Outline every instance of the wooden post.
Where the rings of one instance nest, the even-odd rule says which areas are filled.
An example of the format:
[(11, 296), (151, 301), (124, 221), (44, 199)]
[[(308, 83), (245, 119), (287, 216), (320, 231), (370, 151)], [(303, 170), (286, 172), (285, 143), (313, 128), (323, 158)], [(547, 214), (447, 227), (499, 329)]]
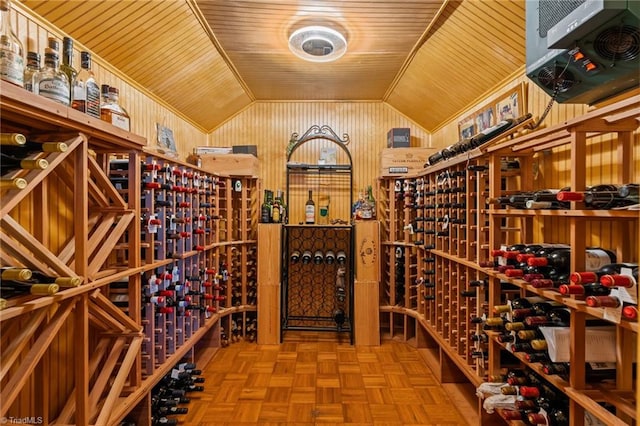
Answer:
[(376, 221), (360, 221), (355, 223), (355, 242), (354, 255), (355, 259), (354, 310), (353, 314), (354, 320), (355, 344), (363, 346), (380, 346), (379, 305), (380, 263), (380, 224)]
[(282, 245), (282, 224), (258, 224), (257, 248), (258, 258), (258, 280), (257, 284), (258, 294), (257, 304), (258, 332), (257, 339), (259, 344), (280, 344), (281, 326), (280, 322), (281, 314), (281, 267)]

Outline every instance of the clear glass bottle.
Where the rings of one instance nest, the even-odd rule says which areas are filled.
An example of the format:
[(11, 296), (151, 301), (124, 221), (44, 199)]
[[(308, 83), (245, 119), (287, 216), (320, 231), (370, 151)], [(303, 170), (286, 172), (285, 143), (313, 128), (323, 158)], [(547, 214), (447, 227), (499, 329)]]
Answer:
[(42, 96), (64, 105), (69, 106), (69, 95), (70, 85), (67, 76), (59, 70), (59, 65), (58, 52), (50, 48), (45, 48), (45, 57), (43, 69), (37, 74), (36, 81), (37, 93)]
[(0, 79), (19, 86), (23, 87), (24, 68), (23, 45), (13, 31), (10, 20), (10, 11), (11, 7), (10, 0), (0, 0)]
[(119, 91), (117, 88), (106, 85), (102, 85), (102, 91), (103, 101), (101, 105), (100, 115), (102, 120), (110, 123), (117, 127), (130, 132), (130, 119), (128, 114), (124, 108), (119, 104)]
[(81, 51), (81, 68), (73, 84), (72, 107), (77, 110), (83, 112), (92, 117), (100, 118), (100, 87), (96, 80), (91, 68), (91, 52)]
[(73, 86), (76, 78), (79, 72), (73, 67), (73, 39), (64, 36), (63, 41), (62, 60), (60, 66), (60, 70), (67, 76), (70, 86), (68, 95), (69, 97), (69, 105), (71, 105), (73, 100)]
[(24, 71), (24, 76), (23, 81), (25, 89), (31, 92), (36, 92), (35, 84), (35, 80), (37, 76), (41, 69), (41, 59), (40, 55), (36, 52), (27, 52), (27, 64)]

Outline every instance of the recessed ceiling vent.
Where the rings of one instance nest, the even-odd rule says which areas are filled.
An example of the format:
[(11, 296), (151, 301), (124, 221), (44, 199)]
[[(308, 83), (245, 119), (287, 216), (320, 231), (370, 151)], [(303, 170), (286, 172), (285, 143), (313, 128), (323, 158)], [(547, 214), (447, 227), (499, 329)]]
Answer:
[(305, 60), (313, 62), (328, 62), (336, 60), (344, 55), (347, 49), (347, 43), (345, 37), (339, 32), (330, 28), (322, 26), (307, 26), (299, 29), (292, 33), (289, 39), (289, 48), (295, 55)]

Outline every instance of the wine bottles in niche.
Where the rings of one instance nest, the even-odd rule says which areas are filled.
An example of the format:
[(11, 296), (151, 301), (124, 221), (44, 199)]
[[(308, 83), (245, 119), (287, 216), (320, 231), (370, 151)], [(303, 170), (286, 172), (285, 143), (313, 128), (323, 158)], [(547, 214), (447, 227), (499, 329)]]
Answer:
[(308, 199), (305, 204), (305, 223), (308, 224), (315, 224), (315, 204), (313, 200), (312, 194), (312, 190), (308, 190)]

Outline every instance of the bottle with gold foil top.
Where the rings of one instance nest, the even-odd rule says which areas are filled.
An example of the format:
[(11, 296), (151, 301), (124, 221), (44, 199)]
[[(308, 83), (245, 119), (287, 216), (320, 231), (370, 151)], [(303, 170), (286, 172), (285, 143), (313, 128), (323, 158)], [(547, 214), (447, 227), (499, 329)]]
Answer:
[(100, 118), (100, 86), (96, 81), (95, 76), (91, 68), (91, 52), (81, 51), (81, 68), (77, 75), (73, 84), (73, 96), (72, 107), (77, 110), (83, 112), (92, 117)]
[(59, 70), (59, 61), (58, 52), (50, 47), (45, 48), (45, 57), (44, 66), (40, 73), (37, 74), (36, 83), (37, 93), (42, 96), (69, 107), (69, 95), (70, 85), (67, 76)]
[(23, 46), (22, 44), (12, 29), (10, 18), (10, 11), (11, 7), (10, 0), (0, 0), (0, 79), (21, 87), (23, 87), (24, 69)]

